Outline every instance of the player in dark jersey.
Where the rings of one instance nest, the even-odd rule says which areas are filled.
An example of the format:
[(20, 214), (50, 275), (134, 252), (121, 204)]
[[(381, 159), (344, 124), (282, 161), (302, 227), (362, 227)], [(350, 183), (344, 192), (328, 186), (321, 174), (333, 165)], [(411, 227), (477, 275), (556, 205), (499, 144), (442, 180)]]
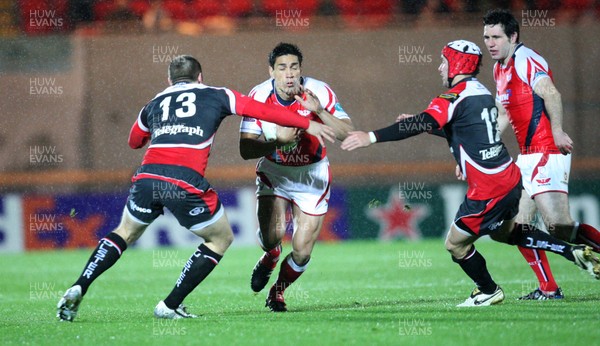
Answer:
[[(553, 82), (552, 72), (546, 60), (536, 52), (520, 43), (518, 22), (508, 10), (491, 10), (484, 18), (484, 41), (491, 56), (496, 62), (494, 66), (494, 79), (496, 83), (496, 105), (498, 109), (499, 129), (501, 133), (511, 124), (521, 149), (516, 162), (521, 171), (523, 186), (526, 193), (522, 195), (516, 222), (526, 224), (535, 223), (538, 210), (547, 230), (554, 236), (567, 241), (589, 244), (596, 252), (600, 251), (600, 232), (591, 225), (574, 221), (569, 212), (568, 189), (573, 143), (570, 137), (562, 130), (563, 112), (561, 97)], [(518, 248), (538, 278), (539, 288), (520, 298), (527, 300), (533, 299), (540, 300), (563, 298), (563, 294), (553, 277), (545, 252), (534, 249)]]
[(505, 298), (502, 289), (495, 283), (487, 269), (485, 260), (472, 244), (481, 236), (488, 235), (497, 241), (529, 248), (541, 248), (559, 254), (600, 279), (600, 261), (594, 256), (590, 247), (582, 245), (571, 245), (555, 238), (531, 226), (515, 223), (521, 191), (521, 174), (501, 141), (496, 127), (497, 113), (494, 97), (475, 77), (478, 73), (482, 58), (480, 50), (474, 43), (460, 40), (449, 43), (442, 51), (442, 63), (439, 68), (445, 86), (451, 89), (434, 99), (425, 111), (415, 116), (403, 114), (397, 123), (385, 128), (371, 132), (351, 132), (342, 144), (342, 149), (351, 150), (368, 146), (373, 143), (404, 139), (425, 132), (429, 132), (445, 136), (452, 152), (468, 185), (466, 198), (459, 208), (446, 240), (446, 247), (453, 259), (475, 283), (476, 287), (466, 301), (458, 306), (485, 306), (500, 303)]
[(78, 280), (68, 289), (58, 304), (57, 318), (71, 322), (76, 315), (82, 299), (92, 282), (115, 263), (126, 249), (142, 235), (147, 226), (163, 213), (164, 208), (169, 209), (177, 219), (179, 223), (204, 240), (186, 263), (171, 293), (155, 307), (154, 317), (171, 319), (196, 317), (187, 312), (182, 302), (203, 280), (214, 269), (233, 240), (233, 234), (222, 205), (216, 193), (204, 177), (204, 173), (214, 136), (222, 120), (228, 115), (235, 114), (267, 120), (286, 126), (292, 126), (304, 129), (323, 144), (323, 138), (333, 141), (334, 133), (330, 128), (281, 108), (262, 104), (231, 89), (211, 87), (202, 83), (201, 65), (192, 56), (180, 56), (173, 59), (169, 66), (168, 73), (170, 86), (155, 96), (141, 111), (130, 132), (129, 143), (131, 148), (138, 149), (150, 142), (141, 166), (132, 178), (133, 182), (120, 225), (116, 229), (101, 240), (91, 256)]

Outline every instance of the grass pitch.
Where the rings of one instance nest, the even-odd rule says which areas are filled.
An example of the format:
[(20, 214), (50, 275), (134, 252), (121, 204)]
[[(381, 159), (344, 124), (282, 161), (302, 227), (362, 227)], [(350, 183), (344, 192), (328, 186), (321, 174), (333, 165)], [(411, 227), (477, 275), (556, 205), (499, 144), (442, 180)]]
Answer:
[[(192, 249), (127, 250), (121, 260), (90, 287), (73, 324), (56, 320), (56, 304), (66, 288), (75, 281), (90, 254), (90, 250), (0, 255), (0, 297), (2, 301), (0, 319), (0, 341), (4, 344), (86, 344), (234, 345), (452, 345), (499, 344), (530, 345), (588, 344), (600, 339), (600, 283), (559, 256), (549, 255), (557, 279), (567, 297), (559, 301), (516, 301), (517, 297), (537, 287), (535, 277), (516, 248), (488, 241), (479, 241), (476, 246), (486, 258), (492, 275), (505, 291), (506, 299), (501, 305), (483, 308), (456, 308), (469, 294), (474, 285), (444, 251), (442, 239), (411, 243), (349, 242), (317, 245), (307, 272), (285, 292), (290, 312), (281, 314), (270, 313), (264, 306), (266, 291), (256, 295), (249, 288), (250, 273), (261, 252), (258, 248), (231, 248), (214, 272), (185, 301), (189, 311), (202, 316), (196, 319), (167, 321), (153, 319), (153, 307), (169, 293)], [(284, 254), (291, 249), (287, 243)]]

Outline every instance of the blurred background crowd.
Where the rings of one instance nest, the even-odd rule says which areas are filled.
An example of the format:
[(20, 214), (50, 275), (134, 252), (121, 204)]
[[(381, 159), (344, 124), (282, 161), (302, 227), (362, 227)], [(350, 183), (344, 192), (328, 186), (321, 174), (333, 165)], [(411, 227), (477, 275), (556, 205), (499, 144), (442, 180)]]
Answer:
[[(0, 0), (0, 27), (2, 36), (17, 35), (21, 33), (28, 35), (42, 35), (56, 32), (67, 33), (80, 30), (87, 34), (111, 32), (175, 31), (182, 34), (197, 35), (207, 31), (227, 34), (237, 30), (255, 30), (263, 24), (279, 19), (311, 18), (313, 27), (321, 25), (325, 26), (338, 25), (359, 29), (365, 29), (396, 25), (405, 25), (426, 18), (431, 22), (448, 19), (451, 13), (454, 20), (480, 20), (483, 9), (494, 7), (511, 8), (515, 10), (532, 10), (549, 11), (561, 22), (574, 22), (586, 19), (596, 21), (600, 18), (600, 0), (373, 0), (369, 1), (353, 0), (307, 0), (301, 1), (279, 0), (16, 0)], [(40, 26), (30, 22), (35, 11), (52, 11), (53, 17), (65, 19), (63, 25)], [(286, 26), (291, 30), (299, 30), (302, 26)]]

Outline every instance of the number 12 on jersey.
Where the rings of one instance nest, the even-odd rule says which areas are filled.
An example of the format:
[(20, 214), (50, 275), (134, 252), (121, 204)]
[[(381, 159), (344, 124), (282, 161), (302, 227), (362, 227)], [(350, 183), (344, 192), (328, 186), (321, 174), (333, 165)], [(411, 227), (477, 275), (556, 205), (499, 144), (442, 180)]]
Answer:
[(498, 112), (496, 107), (489, 108), (484, 108), (481, 114), (482, 120), (484, 120), (486, 124), (489, 143), (492, 144), (496, 143), (500, 141), (500, 133), (497, 128), (497, 122)]

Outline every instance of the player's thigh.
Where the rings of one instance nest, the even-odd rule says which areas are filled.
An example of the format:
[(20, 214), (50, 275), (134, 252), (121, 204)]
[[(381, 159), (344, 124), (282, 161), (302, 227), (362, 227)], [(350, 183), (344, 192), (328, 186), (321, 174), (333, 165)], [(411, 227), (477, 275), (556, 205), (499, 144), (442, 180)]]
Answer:
[(310, 253), (320, 233), (324, 221), (325, 215), (312, 215), (304, 212), (296, 205), (293, 206), (294, 224), (294, 229), (292, 243), (294, 250), (306, 252)]
[[(233, 240), (234, 236), (226, 214), (225, 212), (221, 212), (217, 214), (203, 226), (191, 230), (193, 233), (205, 240), (205, 245), (211, 249), (221, 255), (225, 252)], [(224, 208), (220, 209), (224, 211)]]
[(257, 214), (260, 230), (263, 238), (263, 242), (272, 243), (273, 241), (277, 242), (283, 238), (287, 226), (288, 218), (287, 213), (290, 203), (287, 199), (276, 196), (260, 196), (257, 200)]
[(169, 209), (180, 224), (205, 240), (207, 246), (216, 252), (222, 254), (229, 246), (233, 240), (233, 233), (227, 219), (224, 208), (215, 190), (211, 188), (209, 184), (203, 181), (203, 189), (198, 188), (194, 189), (185, 189), (169, 183), (168, 187), (162, 190), (167, 191), (157, 196), (162, 204)]
[(486, 235), (501, 238), (506, 230), (507, 224), (513, 224), (518, 212), (521, 195), (521, 185), (517, 184), (506, 194), (485, 200), (474, 200), (466, 198), (460, 206), (455, 218), (453, 225), (456, 229), (464, 234), (469, 234), (480, 237)]
[(549, 191), (547, 192), (541, 193), (535, 196), (535, 202), (544, 220), (544, 223), (549, 230), (556, 226), (569, 226), (573, 225), (573, 219), (571, 218), (571, 214), (569, 210), (569, 197), (566, 193), (560, 192)]
[(535, 202), (525, 191), (521, 196), (519, 203), (519, 210), (516, 218), (516, 222), (522, 224), (534, 224), (535, 222), (537, 211), (537, 207)]
[(136, 241), (144, 232), (148, 225), (139, 221), (131, 215), (127, 208), (124, 208), (121, 220), (119, 226), (113, 231), (125, 240), (128, 245)]
[(514, 231), (516, 220), (516, 218), (514, 218), (509, 220), (505, 220), (496, 232), (493, 232), (489, 234), (492, 239), (498, 242), (509, 244), (509, 240), (512, 232)]

